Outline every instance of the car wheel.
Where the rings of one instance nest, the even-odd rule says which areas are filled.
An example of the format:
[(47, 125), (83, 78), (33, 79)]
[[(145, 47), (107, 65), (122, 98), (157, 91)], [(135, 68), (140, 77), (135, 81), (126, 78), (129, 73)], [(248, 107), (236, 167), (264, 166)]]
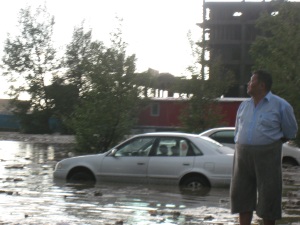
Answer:
[(77, 170), (70, 173), (67, 179), (68, 182), (73, 183), (95, 183), (96, 181), (94, 176), (90, 171), (86, 170)]
[(283, 158), (282, 163), (283, 167), (285, 167), (298, 166), (299, 165), (295, 159), (291, 158)]
[(199, 176), (192, 176), (194, 177), (189, 177), (185, 179), (182, 183), (183, 188), (191, 190), (200, 190), (206, 188), (210, 188), (210, 185), (207, 179), (203, 177)]

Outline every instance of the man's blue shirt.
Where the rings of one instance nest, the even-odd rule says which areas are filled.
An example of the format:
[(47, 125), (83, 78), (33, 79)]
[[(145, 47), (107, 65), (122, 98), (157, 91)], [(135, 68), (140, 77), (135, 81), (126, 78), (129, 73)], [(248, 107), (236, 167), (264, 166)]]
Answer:
[(293, 110), (290, 104), (285, 100), (276, 95), (275, 95), (270, 92), (255, 106), (252, 98), (241, 103), (241, 104), (237, 112), (236, 121), (235, 138), (235, 142), (240, 144), (255, 145), (263, 145), (272, 143), (279, 140), (284, 137), (284, 138), (291, 139), (295, 138), (298, 129), (297, 124)]

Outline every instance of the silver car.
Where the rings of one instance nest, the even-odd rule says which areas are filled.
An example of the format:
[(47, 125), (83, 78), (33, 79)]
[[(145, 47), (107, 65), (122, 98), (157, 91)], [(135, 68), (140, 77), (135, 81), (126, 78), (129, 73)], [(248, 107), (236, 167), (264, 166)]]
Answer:
[(54, 175), (54, 179), (62, 179), (68, 182), (87, 181), (97, 182), (106, 181), (114, 181), (137, 182), (156, 184), (174, 184), (187, 188), (194, 188), (224, 186), (229, 186), (231, 177), (234, 150), (219, 143), (207, 137), (201, 137), (198, 135), (183, 133), (161, 132), (136, 135), (130, 138), (108, 151), (102, 154), (88, 155), (69, 158), (63, 160), (57, 163), (55, 168)]
[[(200, 136), (204, 136), (209, 137), (222, 144), (232, 148), (235, 148), (234, 135), (235, 131), (235, 127), (218, 127), (220, 128), (216, 128), (210, 129), (201, 133)], [(300, 148), (293, 146), (292, 142), (287, 142), (283, 144), (282, 151), (282, 162), (284, 166), (299, 166), (300, 164)]]

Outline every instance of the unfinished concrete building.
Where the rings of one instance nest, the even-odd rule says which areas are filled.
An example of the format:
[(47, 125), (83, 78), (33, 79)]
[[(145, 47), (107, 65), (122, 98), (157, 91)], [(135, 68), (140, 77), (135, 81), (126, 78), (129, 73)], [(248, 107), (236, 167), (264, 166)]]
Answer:
[(204, 0), (203, 5), (203, 23), (199, 25), (203, 28), (203, 41), (207, 43), (209, 50), (210, 60), (213, 60), (220, 56), (225, 67), (234, 73), (237, 81), (237, 85), (229, 90), (229, 92), (225, 95), (228, 97), (243, 97), (247, 96), (246, 89), (246, 85), (250, 78), (253, 64), (249, 52), (250, 47), (259, 32), (255, 28), (255, 22), (263, 11), (272, 12), (272, 3), (269, 1), (264, 1), (242, 0), (238, 2), (236, 1), (225, 1), (218, 2), (210, 0)]

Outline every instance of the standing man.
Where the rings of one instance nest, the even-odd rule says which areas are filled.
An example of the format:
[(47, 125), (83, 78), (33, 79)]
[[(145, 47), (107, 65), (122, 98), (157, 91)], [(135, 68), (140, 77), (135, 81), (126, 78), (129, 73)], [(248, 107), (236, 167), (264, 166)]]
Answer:
[(251, 97), (251, 99), (244, 101), (240, 106), (237, 112), (235, 134), (236, 149), (234, 158), (233, 173), (230, 191), (231, 203), (231, 213), (239, 213), (240, 225), (250, 225), (254, 210), (257, 215), (263, 219), (264, 225), (274, 225), (276, 220), (281, 218), (282, 177), (282, 167), (281, 163), (282, 159), (282, 143), (290, 139), (295, 138), (297, 131), (297, 125), (293, 110), (290, 104), (285, 100), (271, 93), (272, 79), (270, 74), (262, 70), (256, 70), (253, 74), (248, 84), (247, 92)]

